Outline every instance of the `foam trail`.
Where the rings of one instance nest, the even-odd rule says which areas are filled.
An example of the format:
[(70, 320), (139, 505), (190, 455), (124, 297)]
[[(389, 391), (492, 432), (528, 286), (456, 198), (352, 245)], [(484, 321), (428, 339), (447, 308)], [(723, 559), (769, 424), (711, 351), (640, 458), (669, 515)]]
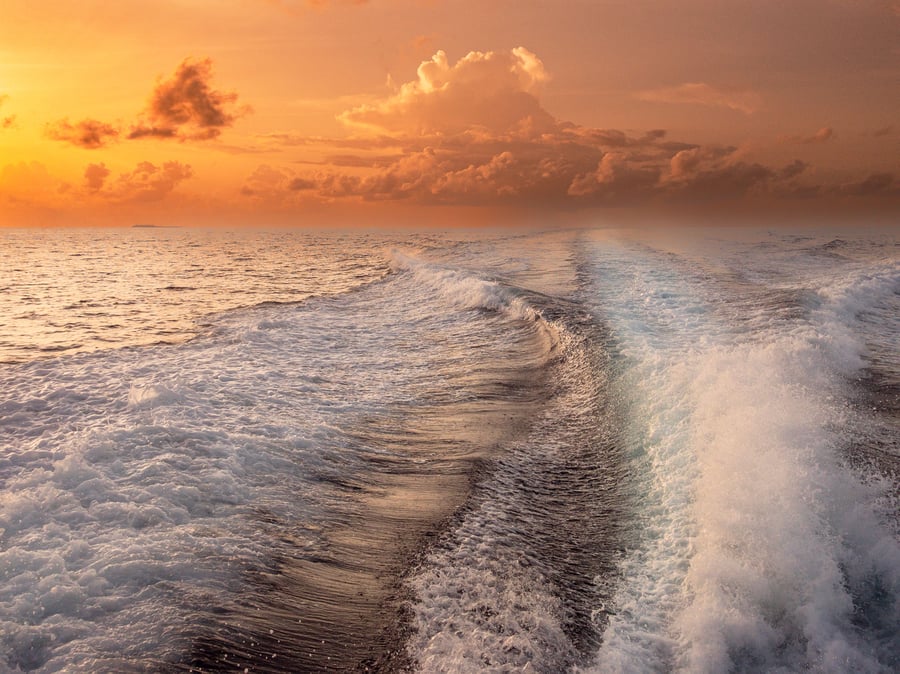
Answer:
[(532, 297), (548, 304), (531, 310), (557, 313), (552, 325), (560, 339), (546, 368), (545, 397), (522, 439), (509, 443), (499, 459), (485, 467), (464, 516), (406, 581), (416, 596), (412, 609), (414, 632), (409, 644), (410, 657), (423, 672), (515, 671), (551, 673), (567, 671), (597, 649), (594, 606), (608, 599), (608, 590), (593, 583), (594, 577), (610, 575), (618, 539), (621, 503), (618, 447), (613, 422), (605, 407), (608, 401), (603, 360), (588, 347), (597, 336), (592, 326), (579, 324), (579, 317), (559, 299)]
[(457, 308), (468, 309), (484, 309), (503, 313), (512, 318), (535, 320), (539, 318), (537, 312), (521, 297), (516, 296), (512, 289), (492, 280), (482, 278), (472, 273), (420, 260), (393, 249), (391, 253), (391, 266), (394, 271), (406, 271), (412, 274), (417, 282)]
[(822, 281), (807, 319), (742, 336), (734, 332), (734, 318), (704, 302), (711, 289), (661, 256), (628, 246), (614, 250), (606, 243), (593, 271), (611, 287), (597, 304), (620, 337), (626, 367), (620, 384), (629, 395), (634, 472), (639, 475), (634, 494), (643, 504), (638, 516), (643, 531), (621, 565), (622, 582), (593, 672), (688, 671), (692, 672), (771, 671), (882, 672), (897, 664), (897, 641), (891, 630), (900, 618), (900, 548), (879, 512), (880, 485), (863, 482), (841, 464), (839, 428), (849, 414), (844, 404), (845, 377), (859, 368), (864, 347), (854, 331), (855, 314), (897, 290), (900, 280), (897, 263), (860, 271), (838, 282)]
[(520, 320), (514, 292), (497, 283), (431, 269), (423, 262), (418, 274), (399, 273), (355, 291), (294, 304), (263, 304), (216, 315), (202, 336), (176, 345), (116, 349), (6, 366), (0, 372), (6, 398), (0, 408), (0, 671), (343, 671), (391, 658), (401, 650), (394, 580), (425, 534), (465, 499), (471, 467), (518, 423), (532, 396), (531, 374), (541, 368), (554, 344), (552, 330), (540, 321)]

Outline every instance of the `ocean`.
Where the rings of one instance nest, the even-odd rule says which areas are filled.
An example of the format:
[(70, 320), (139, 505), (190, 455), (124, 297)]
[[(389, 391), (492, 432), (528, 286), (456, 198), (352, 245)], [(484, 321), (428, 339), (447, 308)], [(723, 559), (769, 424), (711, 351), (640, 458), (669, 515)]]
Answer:
[(418, 232), (194, 229), (141, 227), (129, 229), (6, 229), (0, 237), (0, 672), (518, 672), (574, 674), (672, 672), (887, 672), (900, 670), (900, 243), (897, 229), (849, 227)]

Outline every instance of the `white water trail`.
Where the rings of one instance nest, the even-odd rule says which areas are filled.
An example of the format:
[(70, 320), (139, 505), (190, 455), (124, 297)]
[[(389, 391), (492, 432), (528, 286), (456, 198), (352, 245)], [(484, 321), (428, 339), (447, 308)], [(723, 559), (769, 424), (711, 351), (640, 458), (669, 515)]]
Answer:
[(843, 395), (846, 379), (861, 366), (864, 347), (854, 331), (855, 314), (900, 287), (900, 267), (891, 263), (818, 286), (818, 304), (803, 321), (775, 324), (750, 336), (739, 335), (704, 303), (702, 281), (665, 269), (664, 257), (606, 243), (597, 258), (598, 307), (619, 338), (624, 365), (621, 383), (631, 414), (630, 441), (640, 507), (638, 544), (621, 561), (621, 583), (593, 672), (687, 671), (691, 672), (768, 671), (887, 672), (892, 644), (857, 629), (863, 604), (876, 603), (867, 619), (882, 625), (897, 625), (900, 591), (900, 546), (883, 521), (878, 507), (882, 484), (863, 481), (840, 462), (840, 429), (848, 415)]

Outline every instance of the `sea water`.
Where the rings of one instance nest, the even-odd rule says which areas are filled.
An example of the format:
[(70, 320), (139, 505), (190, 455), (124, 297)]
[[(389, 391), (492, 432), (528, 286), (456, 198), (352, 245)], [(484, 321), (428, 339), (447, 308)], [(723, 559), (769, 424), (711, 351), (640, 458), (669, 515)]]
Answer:
[(589, 230), (510, 233), (269, 232), (141, 228), (116, 230), (3, 230), (0, 240), (0, 671), (513, 671), (552, 672), (891, 671), (900, 666), (900, 562), (896, 473), (900, 459), (900, 260), (896, 232), (887, 229)]

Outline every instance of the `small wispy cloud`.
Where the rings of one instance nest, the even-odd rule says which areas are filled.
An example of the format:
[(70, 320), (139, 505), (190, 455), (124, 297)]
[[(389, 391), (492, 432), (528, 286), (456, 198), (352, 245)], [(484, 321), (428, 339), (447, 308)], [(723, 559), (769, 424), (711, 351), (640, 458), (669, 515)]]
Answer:
[[(12, 116), (0, 117), (0, 129), (6, 129), (11, 128), (15, 125), (16, 115), (10, 115)], [(0, 107), (2, 107), (9, 98), (9, 95), (0, 94)]]
[(832, 127), (822, 127), (813, 134), (803, 135), (787, 136), (783, 138), (783, 142), (794, 144), (809, 145), (826, 143), (836, 137), (835, 133)]
[(743, 91), (735, 91), (720, 89), (703, 82), (692, 82), (673, 86), (639, 92), (636, 96), (639, 100), (651, 102), (673, 104), (686, 104), (725, 108), (751, 115), (762, 107), (762, 97), (756, 92), (747, 90)]
[(298, 15), (305, 11), (314, 10), (323, 10), (331, 6), (359, 6), (368, 4), (369, 0), (262, 0), (264, 4), (274, 7), (282, 11), (292, 15)]
[(119, 131), (112, 125), (94, 119), (85, 119), (73, 124), (68, 119), (64, 119), (46, 126), (46, 135), (55, 140), (66, 142), (85, 149), (95, 149), (103, 147), (119, 136)]

